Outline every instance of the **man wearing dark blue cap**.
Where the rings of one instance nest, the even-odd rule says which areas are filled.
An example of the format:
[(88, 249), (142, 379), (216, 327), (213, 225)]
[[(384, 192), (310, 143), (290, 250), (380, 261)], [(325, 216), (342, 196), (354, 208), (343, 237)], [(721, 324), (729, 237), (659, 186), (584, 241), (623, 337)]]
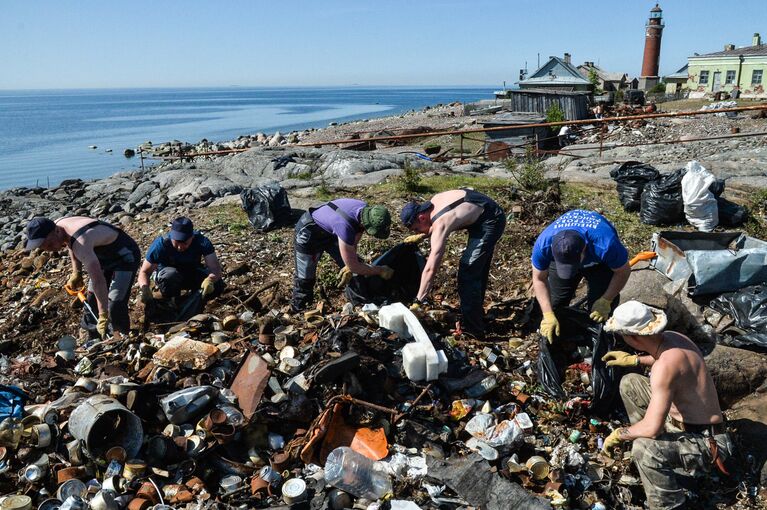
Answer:
[(401, 221), (407, 228), (419, 234), (408, 237), (405, 242), (418, 242), (429, 234), (431, 245), (430, 253), (423, 271), (417, 298), (418, 302), (425, 301), (431, 290), (434, 277), (442, 262), (448, 237), (454, 231), (464, 229), (468, 232), (468, 241), (460, 261), (458, 272), (458, 290), (462, 318), (461, 323), (462, 330), (478, 338), (485, 338), (484, 310), (483, 306), (494, 249), (504, 230), (506, 221), (504, 211), (497, 203), (485, 195), (468, 188), (441, 192), (424, 203), (412, 202), (405, 205), (401, 212)]
[(615, 228), (606, 218), (594, 211), (574, 210), (564, 214), (553, 222), (539, 235), (532, 252), (533, 289), (543, 314), (540, 330), (550, 343), (560, 333), (556, 310), (568, 306), (581, 279), (585, 278), (588, 284), (587, 303), (591, 311), (590, 317), (597, 322), (604, 322), (619, 302), (619, 294), (628, 280), (631, 271), (628, 261), (628, 252), (621, 242)]
[(25, 230), (27, 238), (25, 249), (29, 251), (36, 249), (47, 251), (58, 251), (67, 247), (72, 264), (72, 273), (67, 283), (74, 291), (85, 287), (82, 275), (83, 268), (90, 277), (87, 298), (91, 310), (97, 310), (98, 318), (94, 319), (86, 309), (81, 323), (84, 329), (104, 337), (107, 333), (110, 322), (114, 333), (118, 335), (127, 335), (131, 327), (128, 309), (130, 290), (140, 263), (140, 251), (135, 241), (120, 229), (108, 223), (83, 216), (73, 216), (53, 221), (42, 216), (31, 219)]
[(155, 283), (163, 298), (175, 298), (184, 290), (200, 289), (203, 299), (208, 300), (218, 296), (225, 287), (222, 277), (222, 267), (216, 256), (214, 247), (208, 238), (199, 232), (194, 230), (192, 221), (186, 217), (179, 217), (172, 221), (170, 233), (157, 237), (151, 244), (141, 267), (138, 278), (141, 300), (145, 305), (151, 303), (153, 297), (150, 287), (150, 276), (155, 272)]

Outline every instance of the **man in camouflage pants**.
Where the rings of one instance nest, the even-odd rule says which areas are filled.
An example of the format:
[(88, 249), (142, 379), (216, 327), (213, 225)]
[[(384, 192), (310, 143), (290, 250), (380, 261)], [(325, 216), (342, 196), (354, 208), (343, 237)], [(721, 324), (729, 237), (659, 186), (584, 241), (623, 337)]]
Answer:
[(685, 508), (686, 496), (678, 481), (679, 476), (696, 477), (717, 469), (724, 475), (729, 474), (725, 464), (729, 465), (733, 452), (732, 442), (726, 431), (715, 387), (699, 349), (690, 339), (679, 333), (664, 330), (667, 321), (664, 313), (635, 301), (630, 301), (618, 307), (605, 326), (605, 330), (621, 334), (629, 346), (648, 355), (639, 355), (618, 351), (610, 351), (602, 358), (610, 366), (652, 366), (651, 378), (634, 373), (625, 375), (620, 382), (620, 392), (632, 426), (615, 429), (604, 441), (604, 451), (609, 454), (614, 447), (625, 441), (633, 441), (632, 456), (640, 474), (650, 509), (668, 509)]

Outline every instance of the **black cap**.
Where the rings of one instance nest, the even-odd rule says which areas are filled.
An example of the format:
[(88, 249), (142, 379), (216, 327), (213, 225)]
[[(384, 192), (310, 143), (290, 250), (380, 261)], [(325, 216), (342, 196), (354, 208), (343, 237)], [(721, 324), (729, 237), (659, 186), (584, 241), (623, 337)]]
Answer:
[(193, 224), (189, 218), (185, 217), (180, 217), (173, 220), (170, 233), (170, 239), (178, 241), (186, 241), (194, 235)]
[(433, 204), (429, 201), (424, 202), (419, 204), (418, 202), (412, 201), (404, 206), (401, 211), (400, 218), (404, 225), (409, 228), (415, 221), (418, 214), (427, 211), (433, 207)]
[(556, 272), (559, 277), (563, 279), (570, 279), (576, 276), (581, 266), (582, 254), (586, 244), (585, 240), (576, 230), (562, 230), (553, 236), (551, 245), (552, 255), (556, 264)]
[(44, 217), (36, 217), (29, 221), (25, 229), (25, 233), (27, 237), (25, 248), (26, 251), (31, 251), (39, 247), (45, 240), (49, 234), (55, 230), (56, 224), (51, 220)]

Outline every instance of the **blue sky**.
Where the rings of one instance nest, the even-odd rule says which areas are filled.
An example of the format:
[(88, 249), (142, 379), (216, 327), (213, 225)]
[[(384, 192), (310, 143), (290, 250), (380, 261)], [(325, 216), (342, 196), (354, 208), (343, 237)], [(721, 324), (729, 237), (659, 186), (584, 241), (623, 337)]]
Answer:
[[(0, 18), (0, 89), (210, 86), (497, 85), (517, 81), (520, 67), (536, 68), (537, 59), (570, 51), (576, 64), (594, 60), (607, 70), (639, 74), (644, 40), (644, 25), (653, 2), (631, 0), (579, 2), (566, 1), (414, 0), (322, 0), (262, 1), (140, 0), (120, 1), (5, 0)], [(661, 74), (670, 74), (684, 64), (688, 55), (722, 50), (724, 44), (749, 45), (754, 31), (767, 37), (767, 7), (764, 0), (740, 0), (726, 4), (709, 0), (686, 1), (662, 1), (666, 26), (662, 42)]]

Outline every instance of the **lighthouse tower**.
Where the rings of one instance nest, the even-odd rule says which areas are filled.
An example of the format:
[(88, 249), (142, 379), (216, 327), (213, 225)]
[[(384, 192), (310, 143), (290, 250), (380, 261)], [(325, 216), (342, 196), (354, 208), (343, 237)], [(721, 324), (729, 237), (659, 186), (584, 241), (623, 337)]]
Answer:
[(660, 80), (659, 75), (659, 63), (662, 33), (664, 26), (662, 16), (662, 10), (657, 3), (650, 11), (650, 16), (646, 24), (644, 53), (641, 73), (639, 81), (639, 89), (647, 90), (658, 84)]

